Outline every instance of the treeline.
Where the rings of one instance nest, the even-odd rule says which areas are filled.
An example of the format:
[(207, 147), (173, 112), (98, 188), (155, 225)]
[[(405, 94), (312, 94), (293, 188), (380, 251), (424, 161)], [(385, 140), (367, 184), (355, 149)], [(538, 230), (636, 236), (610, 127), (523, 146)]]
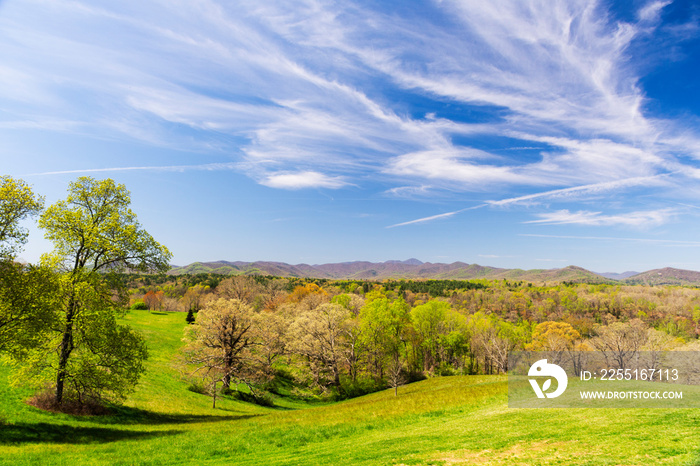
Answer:
[[(684, 288), (570, 284), (543, 286), (508, 281), (408, 280), (372, 281), (206, 275), (171, 277), (165, 274), (172, 254), (142, 228), (130, 207), (130, 196), (126, 187), (108, 179), (80, 178), (68, 186), (67, 197), (48, 207), (24, 182), (5, 176), (0, 177), (0, 354), (14, 366), (13, 383), (47, 390), (39, 406), (64, 411), (74, 404), (120, 402), (133, 390), (145, 368), (148, 351), (144, 337), (119, 320), (126, 307), (181, 312), (188, 323), (183, 351), (186, 364), (215, 389), (218, 382), (227, 389), (240, 382), (248, 385), (257, 399), (261, 389), (277, 390), (279, 378), (293, 376), (297, 387), (304, 386), (332, 396), (351, 396), (425, 377), (450, 374), (493, 374), (507, 371), (508, 353), (521, 348), (562, 354), (597, 349), (633, 353), (640, 350), (695, 349), (700, 326), (700, 290)], [(15, 258), (29, 235), (20, 222), (38, 216), (38, 224), (55, 248), (37, 264), (19, 264)]]
[[(356, 281), (325, 281), (322, 286), (310, 280), (290, 287), (289, 279), (259, 278), (237, 276), (223, 279), (216, 288), (197, 286), (187, 288), (177, 302), (189, 311), (197, 334), (205, 324), (196, 312), (202, 309), (208, 323), (221, 317), (217, 328), (239, 329), (212, 346), (206, 374), (228, 387), (233, 379), (253, 387), (274, 387), (274, 379), (281, 371), (294, 374), (298, 383), (335, 396), (350, 396), (389, 386), (397, 387), (405, 382), (435, 375), (501, 373), (507, 371), (508, 353), (515, 350), (533, 350), (560, 353), (593, 350), (691, 349), (695, 347), (700, 326), (700, 291), (686, 288), (659, 288), (577, 284), (545, 286), (499, 281), (458, 282), (442, 281), (431, 282), (391, 281), (381, 283)], [(237, 341), (241, 346), (226, 353), (226, 341)], [(131, 299), (137, 304), (154, 290), (141, 296), (136, 289)], [(188, 348), (198, 347), (193, 337)], [(174, 298), (161, 288), (164, 297)]]

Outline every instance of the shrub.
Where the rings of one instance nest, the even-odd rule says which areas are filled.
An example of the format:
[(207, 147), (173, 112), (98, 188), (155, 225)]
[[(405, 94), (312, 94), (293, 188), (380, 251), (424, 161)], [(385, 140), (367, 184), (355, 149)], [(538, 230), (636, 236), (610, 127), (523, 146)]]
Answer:
[(207, 388), (202, 381), (192, 381), (187, 388), (189, 391), (200, 394), (206, 395), (210, 394)]
[(147, 304), (143, 301), (136, 301), (131, 305), (131, 309), (134, 310), (148, 310), (148, 308)]
[(257, 396), (250, 393), (245, 392), (241, 391), (235, 391), (230, 394), (239, 400), (243, 401), (256, 404), (261, 406), (265, 406), (270, 407), (274, 406), (274, 400), (271, 394), (266, 392), (258, 393)]
[(335, 398), (340, 399), (353, 398), (375, 392), (386, 388), (386, 383), (378, 383), (372, 378), (359, 378), (354, 381), (350, 380), (342, 380)]

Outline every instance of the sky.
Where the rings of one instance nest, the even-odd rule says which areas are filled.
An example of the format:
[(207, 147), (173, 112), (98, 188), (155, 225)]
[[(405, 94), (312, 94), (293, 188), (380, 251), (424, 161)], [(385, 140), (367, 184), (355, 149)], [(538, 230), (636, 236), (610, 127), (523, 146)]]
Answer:
[[(266, 0), (254, 1), (194, 0), (0, 0), (0, 173), (23, 179), (50, 204), (66, 197), (68, 184), (81, 176), (113, 179), (131, 190), (132, 208), (145, 229), (172, 251), (174, 264), (216, 260), (261, 260), (314, 264), (360, 260), (381, 261), (414, 258), (427, 262), (462, 262), (509, 268), (556, 268), (575, 265), (599, 272), (643, 271), (667, 266), (700, 271), (700, 4), (692, 0), (610, 1), (576, 0), (407, 0), (400, 2), (373, 0)], [(53, 248), (31, 220), (29, 241), (20, 255), (31, 263)]]

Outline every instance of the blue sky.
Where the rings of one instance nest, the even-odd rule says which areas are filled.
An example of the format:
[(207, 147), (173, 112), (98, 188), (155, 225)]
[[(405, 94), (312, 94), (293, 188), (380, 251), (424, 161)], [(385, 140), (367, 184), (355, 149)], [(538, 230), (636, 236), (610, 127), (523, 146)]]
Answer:
[[(402, 1), (309, 1), (125, 0), (119, 2), (66, 0), (0, 0), (0, 172), (28, 181), (49, 203), (64, 197), (68, 183), (81, 175), (113, 178), (130, 188), (134, 210), (147, 231), (173, 251), (175, 264), (212, 260), (271, 260), (306, 263), (417, 258), (429, 262), (461, 261), (502, 267), (553, 268), (574, 264), (599, 272), (649, 269), (666, 266), (700, 270), (700, 5), (693, 1), (475, 0)], [(32, 262), (51, 247), (30, 222), (32, 234), (22, 256)]]

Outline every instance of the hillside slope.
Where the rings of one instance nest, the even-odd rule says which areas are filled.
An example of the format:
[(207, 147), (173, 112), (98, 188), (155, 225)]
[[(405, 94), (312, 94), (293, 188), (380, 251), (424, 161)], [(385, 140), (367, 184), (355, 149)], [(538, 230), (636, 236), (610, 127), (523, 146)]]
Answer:
[(7, 367), (0, 364), (0, 464), (82, 464), (105, 465), (121, 464), (354, 465), (447, 464), (451, 465), (570, 464), (698, 464), (700, 410), (573, 409), (508, 409), (506, 376), (466, 376), (436, 377), (399, 388), (398, 396), (388, 390), (342, 402), (300, 410), (276, 400), (286, 409), (260, 407), (222, 398), (217, 409), (211, 409), (211, 397), (190, 392), (180, 375), (177, 362), (185, 315), (132, 311), (125, 320), (144, 334), (151, 352), (145, 376), (126, 406), (110, 416), (77, 417), (43, 412), (22, 403), (32, 392), (7, 386)]
[(405, 261), (389, 261), (378, 263), (362, 261), (314, 265), (304, 264), (293, 265), (279, 262), (258, 261), (254, 262), (229, 262), (225, 261), (207, 262), (198, 262), (182, 267), (173, 267), (169, 273), (173, 275), (202, 273), (239, 274), (260, 274), (284, 277), (297, 277), (339, 279), (456, 279), (462, 280), (477, 279), (503, 279), (536, 282), (561, 282), (565, 281), (594, 283), (609, 282), (609, 279), (579, 267), (571, 266), (559, 269), (542, 269), (528, 270), (499, 268), (456, 262), (450, 264), (423, 262), (413, 259)]
[(652, 270), (632, 276), (623, 280), (624, 283), (632, 285), (673, 285), (696, 286), (700, 285), (700, 272), (666, 267), (668, 268), (656, 269)]

